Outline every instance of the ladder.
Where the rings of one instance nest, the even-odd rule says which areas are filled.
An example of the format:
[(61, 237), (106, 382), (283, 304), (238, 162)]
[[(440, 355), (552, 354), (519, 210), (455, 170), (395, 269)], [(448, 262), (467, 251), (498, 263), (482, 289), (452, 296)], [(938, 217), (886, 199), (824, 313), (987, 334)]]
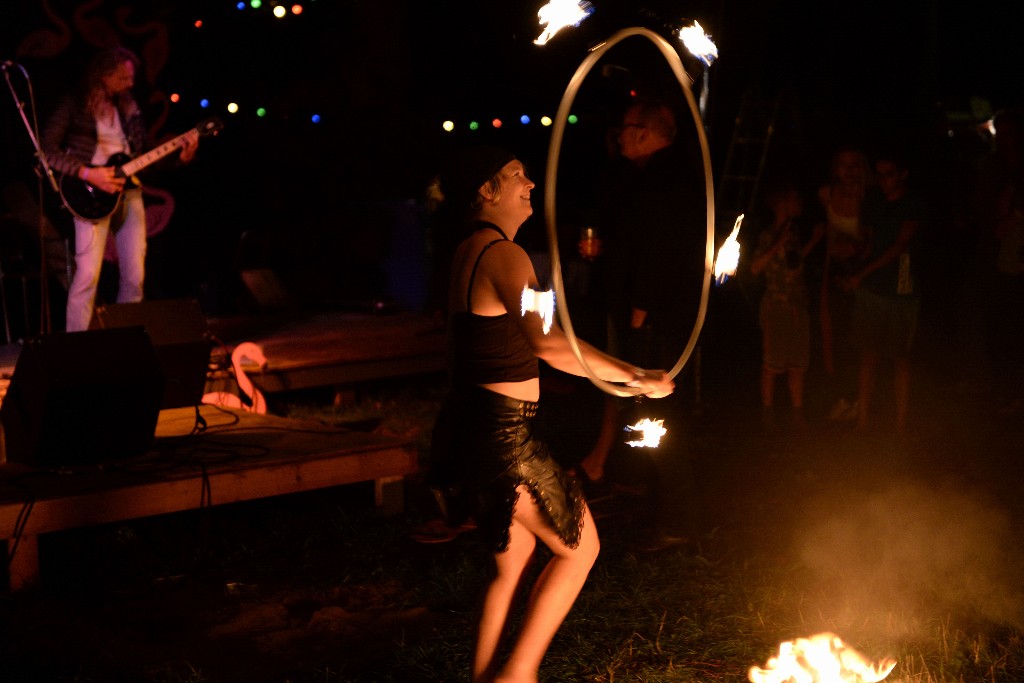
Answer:
[(739, 214), (750, 214), (755, 207), (759, 196), (760, 185), (782, 109), (787, 99), (782, 93), (770, 96), (756, 90), (748, 90), (741, 98), (722, 172), (717, 185), (716, 212), (721, 226), (731, 226)]

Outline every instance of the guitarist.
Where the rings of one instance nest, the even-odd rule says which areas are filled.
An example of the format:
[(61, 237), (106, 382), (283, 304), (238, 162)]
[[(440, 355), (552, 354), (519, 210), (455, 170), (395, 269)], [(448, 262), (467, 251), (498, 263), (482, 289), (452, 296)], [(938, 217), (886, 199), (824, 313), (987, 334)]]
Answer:
[[(63, 99), (49, 118), (42, 137), (42, 146), (53, 168), (60, 174), (76, 177), (93, 190), (114, 195), (123, 194), (116, 210), (109, 216), (92, 220), (74, 217), (75, 271), (69, 287), (66, 314), (66, 331), (73, 332), (88, 329), (92, 317), (108, 233), (113, 228), (119, 266), (118, 304), (142, 301), (146, 250), (146, 224), (142, 190), (117, 174), (115, 166), (107, 165), (113, 155), (135, 156), (149, 149), (151, 143), (140, 109), (131, 92), (140, 61), (134, 53), (123, 47), (113, 47), (100, 52), (90, 61), (76, 93)], [(183, 163), (191, 162), (198, 146), (199, 133), (193, 130), (183, 138), (179, 159)]]

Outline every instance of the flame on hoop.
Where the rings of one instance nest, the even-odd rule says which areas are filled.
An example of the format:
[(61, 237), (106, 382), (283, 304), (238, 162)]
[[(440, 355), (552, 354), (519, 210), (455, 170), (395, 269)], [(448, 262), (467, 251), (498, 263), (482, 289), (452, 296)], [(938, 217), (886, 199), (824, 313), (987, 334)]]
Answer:
[(692, 55), (700, 60), (706, 67), (710, 67), (711, 65), (718, 56), (718, 49), (716, 45), (704, 31), (699, 22), (695, 21), (693, 25), (685, 27), (679, 30), (678, 35)]
[(535, 291), (528, 286), (524, 286), (521, 298), (521, 313), (525, 316), (527, 312), (536, 312), (541, 317), (543, 324), (543, 331), (546, 335), (550, 330), (552, 325), (554, 312), (554, 292), (550, 290), (542, 292)]
[(584, 0), (550, 0), (547, 4), (540, 8), (538, 15), (541, 25), (545, 27), (542, 34), (533, 42), (538, 45), (544, 45), (561, 29), (570, 26), (577, 26), (593, 12), (592, 4)]
[(736, 219), (733, 230), (720, 248), (715, 261), (714, 272), (717, 284), (721, 285), (730, 277), (734, 275), (738, 266), (740, 251), (740, 245), (737, 240), (738, 233), (745, 214), (740, 214)]
[(661, 437), (665, 435), (667, 431), (663, 426), (664, 420), (652, 420), (645, 418), (633, 425), (627, 426), (625, 429), (632, 432), (640, 432), (642, 436), (639, 440), (626, 441), (627, 445), (634, 447), (646, 447), (655, 448), (659, 446)]

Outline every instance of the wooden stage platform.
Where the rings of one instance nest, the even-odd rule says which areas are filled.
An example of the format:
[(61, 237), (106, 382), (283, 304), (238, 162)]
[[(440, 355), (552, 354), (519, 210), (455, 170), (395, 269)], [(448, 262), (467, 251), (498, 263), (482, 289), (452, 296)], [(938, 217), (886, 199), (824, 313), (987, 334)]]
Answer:
[(267, 364), (260, 372), (253, 363), (245, 366), (251, 380), (264, 394), (326, 386), (345, 386), (373, 380), (445, 371), (445, 331), (430, 315), (412, 312), (378, 313), (327, 312), (295, 316), (277, 317), (269, 316), (208, 319), (210, 332), (231, 350), (245, 342), (254, 343), (261, 348)]
[(101, 468), (97, 465), (66, 471), (7, 462), (0, 464), (0, 537), (8, 544), (10, 590), (15, 591), (33, 585), (39, 577), (38, 536), (56, 531), (361, 482), (374, 481), (377, 509), (388, 512), (401, 511), (403, 477), (418, 471), (418, 454), (413, 444), (401, 439), (327, 426), (319, 422), (294, 420), (207, 405), (198, 409), (207, 427), (196, 434), (197, 412), (193, 407), (160, 411), (152, 450), (142, 456), (113, 463)]
[[(16, 551), (9, 565), (9, 582), (13, 591), (33, 583), (38, 577), (37, 536), (54, 531), (359, 482), (375, 481), (378, 506), (388, 509), (400, 504), (402, 477), (418, 471), (418, 452), (400, 439), (218, 406), (204, 405), (198, 408), (209, 427), (194, 435), (197, 407), (174, 408), (160, 413), (152, 452), (141, 458), (101, 470), (67, 474), (5, 461), (0, 450), (0, 538)], [(444, 371), (444, 331), (426, 314), (328, 312), (299, 315), (207, 319), (211, 339), (211, 366), (218, 352), (223, 359), (241, 346), (257, 349), (265, 362), (259, 367), (244, 360), (244, 373), (263, 394), (332, 386), (338, 391), (377, 380)], [(0, 404), (14, 373), (21, 345), (0, 346)]]
[[(248, 379), (264, 394), (324, 387), (345, 387), (375, 380), (445, 372), (445, 331), (429, 314), (410, 312), (380, 313), (320, 312), (307, 314), (243, 316), (208, 318), (206, 324), (213, 341), (210, 355), (215, 359), (228, 357), (241, 344), (251, 343), (258, 347), (266, 361), (262, 368), (252, 361), (242, 361)], [(21, 347), (18, 343), (0, 346), (0, 401), (14, 369)]]

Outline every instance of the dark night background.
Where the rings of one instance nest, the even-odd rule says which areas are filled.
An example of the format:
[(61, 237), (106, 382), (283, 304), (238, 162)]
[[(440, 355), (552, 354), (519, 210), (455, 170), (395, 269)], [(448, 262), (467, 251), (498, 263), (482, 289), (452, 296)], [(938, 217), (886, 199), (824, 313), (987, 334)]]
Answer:
[[(269, 8), (237, 10), (232, 0), (45, 0), (4, 2), (0, 24), (0, 57), (21, 63), (31, 77), (32, 100), (19, 70), (7, 72), (30, 118), (35, 110), (41, 126), (53, 104), (96, 48), (120, 41), (145, 60), (135, 89), (161, 136), (172, 136), (215, 114), (226, 122), (222, 135), (203, 142), (194, 165), (146, 180), (173, 193), (178, 206), (168, 228), (150, 240), (149, 297), (198, 296), (209, 313), (232, 312), (247, 305), (239, 269), (273, 268), (299, 305), (328, 306), (384, 297), (412, 307), (423, 305), (426, 241), (415, 205), (438, 160), (453, 147), (474, 139), (492, 139), (517, 151), (541, 181), (551, 132), (535, 123), (541, 114), (554, 115), (564, 90), (589, 48), (627, 26), (643, 26), (661, 34), (697, 19), (719, 47), (720, 57), (711, 69), (707, 126), (717, 175), (742, 94), (752, 88), (796, 94), (802, 154), (786, 159), (810, 178), (820, 178), (830, 151), (840, 140), (898, 136), (923, 150), (937, 144), (952, 123), (970, 128), (990, 111), (1024, 100), (1020, 40), (1008, 4), (985, 6), (960, 2), (711, 2), (594, 0), (595, 13), (578, 27), (563, 30), (545, 47), (537, 47), (539, 2), (304, 0), (302, 15), (275, 19)], [(635, 37), (613, 49), (602, 63), (626, 64), (632, 74), (620, 82), (593, 72), (576, 102), (580, 123), (568, 132), (559, 177), (567, 176), (565, 206), (571, 205), (575, 187), (587, 187), (586, 171), (600, 161), (610, 102), (638, 83), (666, 84), (664, 62), (647, 42)], [(7, 83), (0, 98), (3, 146), (0, 170), (4, 214), (10, 216), (12, 203), (38, 195), (31, 145)], [(537, 190), (530, 239), (543, 239), (541, 189)], [(52, 192), (45, 188), (47, 212), (58, 225), (67, 220)], [(5, 250), (19, 249), (5, 219)], [(471, 117), (486, 124), (474, 134), (464, 126)], [(499, 131), (485, 126), (496, 115), (507, 122)], [(441, 130), (445, 118), (461, 126), (452, 134)], [(526, 127), (514, 121), (525, 111), (535, 120)], [(236, 115), (224, 110), (230, 100), (242, 106)], [(211, 100), (208, 110), (197, 106), (201, 96)], [(268, 108), (264, 119), (253, 114), (257, 106)], [(180, 93), (180, 103), (168, 104), (170, 93)]]
[[(34, 151), (18, 108), (40, 126), (96, 49), (121, 42), (143, 57), (135, 92), (160, 138), (176, 135), (214, 114), (226, 123), (219, 137), (203, 140), (193, 164), (143, 178), (173, 195), (177, 208), (167, 227), (148, 241), (147, 299), (196, 297), (210, 317), (274, 308), (243, 283), (243, 274), (272, 272), (297, 309), (368, 311), (374, 302), (429, 308), (432, 224), (421, 209), (425, 185), (453, 148), (480, 139), (512, 148), (543, 183), (551, 132), (536, 120), (555, 113), (564, 91), (589, 49), (626, 27), (643, 26), (662, 35), (696, 19), (717, 44), (721, 56), (711, 68), (707, 127), (717, 187), (743, 94), (790, 92), (793, 114), (780, 126), (771, 171), (796, 174), (811, 199), (837, 144), (898, 139), (916, 154), (914, 179), (926, 185), (938, 222), (927, 226), (929, 257), (911, 411), (921, 418), (909, 441), (853, 432), (823, 417), (834, 399), (818, 358), (812, 361), (806, 405), (815, 428), (809, 434), (762, 432), (757, 380), (761, 362), (755, 316), (738, 304), (742, 276), (713, 291), (697, 364), (711, 409), (696, 411), (685, 435), (708, 478), (700, 486), (716, 549), (679, 569), (673, 556), (647, 570), (644, 591), (622, 590), (639, 564), (619, 553), (638, 536), (631, 512), (602, 527), (604, 568), (593, 575), (616, 592), (605, 612), (585, 611), (586, 638), (600, 616), (629, 636), (611, 647), (616, 659), (653, 657), (671, 671), (722, 676), (731, 650), (747, 651), (727, 629), (764, 635), (784, 625), (775, 615), (792, 614), (795, 625), (854, 623), (862, 634), (880, 623), (900, 640), (925, 648), (911, 678), (972, 671), (978, 680), (1010, 680), (1020, 669), (1019, 629), (1000, 620), (1018, 604), (1020, 489), (1020, 413), (998, 419), (987, 394), (971, 394), (976, 349), (960, 348), (951, 301), (970, 254), (953, 224), (966, 197), (965, 168), (987, 148), (980, 127), (997, 109), (1024, 104), (1024, 50), (1016, 2), (970, 3), (959, 0), (593, 0), (594, 15), (539, 48), (537, 10), (547, 0), (302, 0), (303, 14), (276, 20), (270, 6), (237, 10), (235, 0), (1, 0), (0, 59), (18, 63), (0, 75), (0, 274), (15, 341), (39, 329), (38, 283), (16, 277), (38, 267), (39, 204), (56, 227), (68, 228), (69, 214), (35, 172)], [(120, 654), (149, 667), (152, 652), (186, 663), (196, 677), (220, 669), (228, 680), (317, 664), (316, 681), (379, 656), (398, 672), (439, 657), (456, 666), (462, 651), (445, 642), (421, 655), (403, 617), (382, 616), (376, 605), (400, 596), (400, 611), (429, 626), (463, 624), (462, 598), (442, 598), (443, 614), (408, 601), (390, 573), (374, 569), (371, 585), (360, 579), (365, 555), (455, 593), (466, 575), (462, 541), (406, 555), (408, 543), (375, 525), (339, 525), (335, 490), (320, 498), (277, 498), (210, 518), (208, 508), (163, 527), (112, 528), (56, 541), (48, 571), (68, 577), (72, 601), (31, 600), (11, 611), (13, 656), (83, 680), (110, 665), (127, 681)], [(646, 41), (635, 37), (614, 48), (580, 91), (562, 153), (557, 197), (566, 258), (597, 170), (606, 158), (605, 132), (632, 88), (680, 91), (659, 53)], [(575, 453), (603, 406), (602, 392), (551, 391), (544, 385), (550, 423), (566, 417), (554, 452)], [(535, 213), (516, 240), (544, 251), (543, 186), (533, 191)], [(380, 399), (375, 406), (408, 430), (437, 414)], [(63, 327), (64, 290), (52, 286), (53, 328)], [(669, 627), (661, 603), (692, 606)], [(335, 418), (346, 390), (329, 387)], [(686, 654), (661, 645), (673, 629)], [(429, 493), (419, 478), (406, 491), (411, 497)], [(920, 596), (930, 604), (919, 612), (908, 602)], [(498, 131), (486, 125), (496, 115), (506, 122)], [(212, 556), (224, 549), (224, 573)]]

